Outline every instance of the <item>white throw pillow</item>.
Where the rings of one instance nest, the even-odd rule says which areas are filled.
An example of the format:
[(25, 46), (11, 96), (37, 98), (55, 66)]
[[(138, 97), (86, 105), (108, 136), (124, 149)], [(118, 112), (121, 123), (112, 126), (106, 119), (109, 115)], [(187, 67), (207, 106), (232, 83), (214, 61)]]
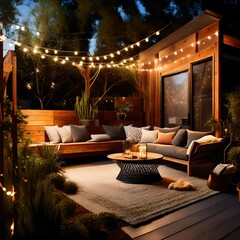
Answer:
[(142, 129), (137, 127), (129, 126), (124, 126), (124, 128), (126, 136), (126, 140), (133, 142), (139, 142), (141, 139), (142, 133)]
[(155, 142), (158, 136), (158, 130), (152, 130), (154, 131), (142, 129), (142, 134), (140, 142), (145, 143), (151, 143)]
[(211, 143), (218, 142), (222, 141), (222, 138), (218, 138), (212, 135), (205, 135), (207, 136), (203, 136), (203, 137), (196, 140), (193, 140), (190, 144), (187, 150), (186, 155), (190, 155), (191, 152), (194, 144), (194, 142), (201, 144), (202, 143)]
[(91, 142), (95, 142), (106, 141), (110, 141), (111, 139), (109, 135), (107, 134), (91, 134), (91, 139), (87, 141)]
[(66, 126), (68, 125), (61, 127), (60, 127), (57, 129), (63, 143), (66, 143), (73, 142), (72, 136), (71, 133), (70, 126)]
[(57, 128), (58, 130), (58, 126), (56, 125), (52, 126), (44, 126), (44, 128), (50, 142), (51, 143), (59, 143), (61, 142), (61, 138), (59, 134)]

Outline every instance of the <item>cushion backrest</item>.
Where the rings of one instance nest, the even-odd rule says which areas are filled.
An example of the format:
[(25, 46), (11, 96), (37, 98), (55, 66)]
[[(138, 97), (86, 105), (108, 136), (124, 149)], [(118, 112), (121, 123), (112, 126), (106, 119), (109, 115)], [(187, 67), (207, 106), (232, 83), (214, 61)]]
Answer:
[(199, 139), (207, 135), (211, 134), (211, 132), (209, 132), (195, 131), (189, 130), (187, 128), (187, 140), (186, 147), (190, 147), (188, 146), (190, 145), (192, 141)]
[(179, 129), (175, 136), (174, 137), (172, 141), (172, 144), (176, 146), (185, 147), (187, 143), (187, 130), (185, 129)]

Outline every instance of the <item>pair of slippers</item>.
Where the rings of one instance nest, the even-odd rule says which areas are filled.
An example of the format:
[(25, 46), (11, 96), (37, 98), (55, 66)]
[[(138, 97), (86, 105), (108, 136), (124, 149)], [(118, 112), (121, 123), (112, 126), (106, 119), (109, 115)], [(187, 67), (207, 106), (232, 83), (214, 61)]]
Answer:
[(194, 188), (191, 184), (190, 182), (182, 180), (178, 180), (175, 182), (173, 182), (168, 185), (168, 189), (170, 190), (172, 189), (180, 191), (185, 191), (194, 190)]

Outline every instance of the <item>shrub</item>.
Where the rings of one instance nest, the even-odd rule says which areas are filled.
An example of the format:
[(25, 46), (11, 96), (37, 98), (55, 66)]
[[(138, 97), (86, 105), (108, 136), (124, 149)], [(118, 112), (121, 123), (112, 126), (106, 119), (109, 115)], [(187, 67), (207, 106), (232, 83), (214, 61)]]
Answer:
[(63, 190), (66, 194), (76, 194), (78, 191), (78, 187), (76, 183), (72, 181), (67, 181), (64, 183)]
[(63, 222), (63, 225), (62, 223), (60, 228), (61, 230), (61, 234), (60, 232), (61, 238), (62, 240), (69, 239), (73, 240), (86, 239), (86, 240), (89, 239), (89, 233), (87, 228), (79, 221), (78, 222), (78, 218), (70, 218)]
[(105, 229), (104, 230), (104, 226), (99, 218), (99, 216), (91, 213), (87, 213), (87, 214), (82, 215), (78, 218), (81, 223), (88, 229), (89, 233), (89, 238), (91, 239), (106, 240), (107, 238), (107, 233)]
[(72, 216), (74, 213), (77, 207), (77, 203), (70, 199), (66, 197), (64, 198), (60, 201), (58, 202), (57, 207), (61, 209), (63, 214), (63, 216), (68, 217)]
[(62, 190), (64, 189), (64, 185), (66, 181), (66, 180), (64, 176), (57, 173), (52, 173), (48, 175), (47, 174), (47, 178), (58, 190)]
[(100, 220), (106, 228), (116, 228), (118, 225), (117, 218), (114, 214), (110, 213), (102, 212), (104, 213), (100, 213), (98, 216), (99, 218), (99, 222)]
[(240, 170), (240, 146), (233, 146), (235, 147), (231, 147), (228, 153), (228, 162), (229, 162), (236, 166), (239, 172)]

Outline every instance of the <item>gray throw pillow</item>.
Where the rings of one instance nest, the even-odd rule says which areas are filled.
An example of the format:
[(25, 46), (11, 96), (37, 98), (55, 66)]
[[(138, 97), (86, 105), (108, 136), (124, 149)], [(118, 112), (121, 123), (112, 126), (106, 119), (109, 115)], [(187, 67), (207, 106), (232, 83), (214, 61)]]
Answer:
[(87, 141), (91, 139), (91, 136), (87, 129), (85, 125), (70, 125), (71, 134), (72, 136), (73, 142), (83, 142)]
[(117, 126), (102, 125), (103, 128), (106, 134), (108, 134), (110, 136), (111, 140), (125, 140), (126, 138), (126, 137), (123, 125)]
[(166, 133), (173, 132), (177, 132), (181, 127), (181, 125), (174, 127), (169, 128), (171, 127), (165, 127), (163, 128), (155, 126), (152, 128), (155, 130), (159, 130), (159, 132)]
[(186, 129), (179, 129), (175, 136), (174, 137), (172, 141), (172, 144), (176, 146), (178, 146), (185, 147), (187, 142), (187, 133)]
[(186, 147), (190, 147), (189, 146), (193, 140), (196, 140), (204, 136), (211, 134), (211, 132), (206, 132), (196, 131), (188, 130), (187, 128), (187, 142)]

